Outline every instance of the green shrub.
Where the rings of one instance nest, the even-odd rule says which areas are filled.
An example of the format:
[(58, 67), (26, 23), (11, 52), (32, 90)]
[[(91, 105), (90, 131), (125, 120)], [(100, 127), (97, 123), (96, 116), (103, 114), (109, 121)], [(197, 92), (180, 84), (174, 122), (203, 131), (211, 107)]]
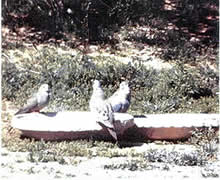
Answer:
[[(153, 69), (147, 69), (142, 63), (130, 64), (120, 63), (113, 58), (97, 57), (96, 58), (80, 54), (73, 56), (69, 53), (58, 55), (56, 48), (44, 48), (43, 50), (31, 55), (31, 59), (23, 59), (22, 67), (12, 64), (6, 60), (2, 62), (2, 97), (15, 101), (20, 104), (24, 103), (29, 95), (43, 83), (48, 83), (52, 88), (52, 99), (48, 108), (53, 111), (70, 110), (88, 110), (88, 104), (92, 91), (92, 80), (99, 79), (105, 91), (106, 97), (110, 96), (119, 86), (120, 82), (124, 80), (128, 80), (131, 88), (132, 96), (132, 103), (129, 111), (135, 113), (150, 113), (185, 112), (184, 108), (190, 108), (190, 112), (198, 112), (204, 111), (211, 112), (216, 112), (218, 105), (217, 96), (212, 90), (217, 87), (219, 78), (218, 74), (207, 68), (202, 68), (197, 70), (188, 68), (184, 65), (180, 63), (170, 69), (164, 69), (160, 71)], [(192, 107), (188, 106), (188, 102), (195, 104), (195, 111)], [(202, 102), (206, 104), (209, 102), (210, 106), (206, 106)], [(201, 108), (196, 107), (199, 103)], [(207, 98), (204, 102), (203, 98)]]

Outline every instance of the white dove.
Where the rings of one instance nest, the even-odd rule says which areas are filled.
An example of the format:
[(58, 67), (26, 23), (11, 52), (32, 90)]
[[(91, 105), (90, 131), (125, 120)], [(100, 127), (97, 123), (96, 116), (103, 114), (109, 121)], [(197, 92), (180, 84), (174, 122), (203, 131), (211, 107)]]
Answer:
[(41, 85), (37, 93), (33, 94), (31, 98), (28, 99), (26, 104), (17, 112), (16, 111), (15, 115), (19, 114), (35, 112), (38, 112), (46, 106), (49, 102), (50, 96), (50, 91), (49, 86), (48, 84), (44, 84), (42, 85)]
[(119, 112), (123, 113), (127, 112), (128, 109), (130, 105), (131, 96), (130, 91), (130, 87), (129, 89), (128, 82), (126, 81), (122, 81), (124, 82), (121, 82), (119, 89), (110, 97), (108, 98), (108, 102), (110, 103), (112, 107), (114, 112)]
[(98, 122), (99, 125), (108, 130), (108, 131), (115, 140), (117, 140), (117, 136), (115, 131), (114, 128), (114, 117), (113, 110), (110, 103), (106, 102), (104, 98), (104, 93), (99, 81), (98, 80), (94, 80), (93, 87), (93, 92), (89, 103), (89, 107), (91, 112), (95, 112), (99, 121)]

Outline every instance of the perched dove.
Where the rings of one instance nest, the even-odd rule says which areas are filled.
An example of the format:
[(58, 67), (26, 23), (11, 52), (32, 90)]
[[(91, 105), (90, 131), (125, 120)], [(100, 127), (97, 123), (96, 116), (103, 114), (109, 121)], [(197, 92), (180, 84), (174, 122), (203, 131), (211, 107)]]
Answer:
[(131, 97), (130, 93), (130, 89), (128, 85), (128, 82), (124, 81), (122, 82), (121, 83), (119, 88), (109, 99), (108, 97), (108, 102), (110, 103), (112, 107), (114, 112), (119, 112), (123, 113), (127, 112), (128, 109), (130, 105), (130, 101)]
[(117, 136), (115, 131), (114, 128), (114, 117), (113, 110), (109, 102), (104, 99), (104, 93), (99, 81), (98, 80), (94, 80), (93, 87), (93, 91), (89, 104), (90, 110), (91, 112), (95, 112), (99, 121), (98, 122), (99, 125), (108, 130), (108, 131), (115, 140), (117, 140)]
[(49, 103), (50, 95), (49, 85), (48, 84), (44, 84), (42, 85), (41, 85), (37, 93), (33, 94), (33, 96), (29, 99), (28, 99), (26, 104), (16, 113), (15, 114), (15, 115), (20, 114), (34, 112), (38, 112), (42, 109)]

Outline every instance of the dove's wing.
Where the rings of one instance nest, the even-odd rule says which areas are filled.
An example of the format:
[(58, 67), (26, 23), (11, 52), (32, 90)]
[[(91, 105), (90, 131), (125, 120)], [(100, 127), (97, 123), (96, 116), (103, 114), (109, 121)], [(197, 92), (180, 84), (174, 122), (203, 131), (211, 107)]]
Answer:
[(38, 106), (37, 95), (38, 94), (34, 94), (31, 98), (28, 99), (26, 104), (16, 113), (15, 114), (15, 115), (20, 114), (21, 114), (29, 112), (35, 111), (35, 108), (36, 110)]
[(114, 112), (126, 112), (128, 109), (130, 105), (130, 98), (129, 100), (128, 95), (120, 93), (116, 92), (118, 93), (114, 93), (108, 100), (108, 101), (111, 105), (113, 109)]
[(114, 112), (117, 112), (126, 111), (126, 108), (127, 110), (130, 104), (130, 102), (126, 95), (124, 95), (120, 93), (117, 93), (115, 94), (108, 99), (108, 100), (112, 107)]
[[(124, 98), (121, 102), (121, 104), (119, 104), (120, 108), (120, 110), (119, 108), (117, 112), (122, 112), (123, 113), (127, 112), (128, 109), (130, 105), (130, 101), (129, 98)], [(117, 106), (114, 107), (117, 108)]]
[(36, 93), (29, 99), (28, 99), (26, 104), (16, 113), (15, 114), (15, 115), (24, 113), (28, 113), (36, 111), (39, 111), (46, 106), (49, 102), (50, 97), (49, 90), (49, 86), (47, 84), (43, 84), (39, 89), (37, 93)]
[(114, 112), (120, 112), (121, 111), (123, 107), (122, 103), (118, 102), (120, 103), (113, 103), (112, 101), (112, 107)]

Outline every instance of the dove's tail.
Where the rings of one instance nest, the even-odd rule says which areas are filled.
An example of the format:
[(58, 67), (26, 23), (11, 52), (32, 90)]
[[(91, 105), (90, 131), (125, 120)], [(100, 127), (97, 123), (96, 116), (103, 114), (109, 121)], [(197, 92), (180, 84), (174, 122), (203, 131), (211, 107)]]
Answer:
[(21, 109), (14, 114), (15, 115), (21, 114), (28, 113), (22, 109)]
[(39, 109), (29, 110), (23, 109), (21, 109), (14, 114), (15, 115), (22, 114), (34, 112), (40, 112), (40, 110)]
[(117, 141), (118, 140), (117, 135), (115, 131), (116, 130), (110, 129), (112, 128), (107, 128), (108, 131), (113, 138)]
[(101, 122), (97, 122), (101, 127), (109, 132), (109, 133), (114, 139), (115, 140), (117, 141), (118, 140), (116, 130), (115, 132), (113, 124), (111, 128), (109, 127), (108, 127)]

